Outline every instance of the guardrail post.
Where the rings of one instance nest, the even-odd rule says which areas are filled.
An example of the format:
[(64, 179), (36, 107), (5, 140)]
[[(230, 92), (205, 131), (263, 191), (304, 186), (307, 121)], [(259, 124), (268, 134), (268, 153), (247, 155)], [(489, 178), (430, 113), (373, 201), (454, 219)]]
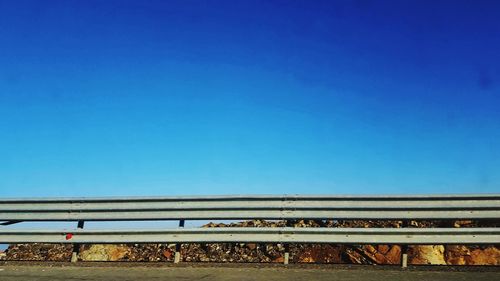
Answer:
[[(174, 257), (174, 263), (179, 263), (181, 259), (181, 245), (183, 244), (176, 244), (176, 249)], [(185, 221), (186, 220), (179, 220), (179, 227), (182, 228), (184, 227)]]
[[(402, 245), (401, 248), (401, 266), (403, 269), (407, 268), (408, 264), (408, 245)], [(407, 228), (409, 224), (410, 223), (406, 220), (404, 220), (402, 224), (403, 229), (404, 228)]]
[(0, 226), (6, 226), (16, 224), (21, 222), (23, 221), (8, 221), (0, 223)]
[(287, 242), (285, 245), (284, 243), (285, 250), (283, 263), (285, 264), (283, 265), (288, 265), (289, 263), (289, 245)]
[(402, 268), (407, 268), (408, 264), (408, 260), (407, 247), (405, 244), (402, 249), (403, 254), (402, 255), (402, 259), (401, 264)]
[[(71, 260), (72, 264), (73, 263), (78, 261), (78, 256), (80, 245), (81, 244), (73, 244), (73, 250)], [(83, 229), (84, 225), (84, 221), (83, 220), (79, 220), (77, 225), (77, 229)]]

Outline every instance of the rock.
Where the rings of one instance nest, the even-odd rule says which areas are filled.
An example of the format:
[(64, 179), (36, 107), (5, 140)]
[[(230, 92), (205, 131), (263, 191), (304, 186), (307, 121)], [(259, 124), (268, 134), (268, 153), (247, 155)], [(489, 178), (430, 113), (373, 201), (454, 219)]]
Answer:
[(382, 254), (386, 254), (391, 248), (389, 245), (378, 245), (377, 247), (377, 251)]
[(297, 245), (294, 245), (290, 247), (291, 262), (302, 263), (344, 263), (342, 259), (342, 254), (345, 248), (341, 245), (317, 244), (301, 244)]
[(83, 248), (80, 250), (79, 257), (82, 261), (116, 261), (123, 260), (126, 256), (130, 254), (130, 248), (124, 245), (112, 245), (94, 244), (89, 246), (85, 245), (81, 247)]
[(365, 245), (361, 246), (353, 247), (345, 251), (345, 253), (351, 263), (358, 264), (399, 264), (401, 261), (401, 247), (398, 245), (382, 245), (375, 247), (371, 245)]
[(246, 246), (251, 250), (255, 250), (257, 246), (255, 243), (248, 243)]
[(174, 254), (174, 252), (172, 250), (168, 249), (167, 249), (163, 251), (163, 256), (168, 259), (170, 259)]
[(220, 227), (224, 227), (227, 226), (223, 223), (216, 223), (210, 222), (210, 223), (203, 225), (202, 228), (207, 228)]
[(491, 246), (484, 248), (464, 246), (446, 246), (446, 253), (445, 251), (446, 263), (449, 265), (500, 265), (500, 251), (497, 247)]
[(401, 246), (397, 245), (393, 245), (385, 255), (385, 257), (387, 261), (388, 264), (400, 264), (401, 262)]
[(374, 246), (370, 245), (365, 245), (364, 247), (363, 245), (364, 252), (368, 254), (373, 254), (377, 253), (377, 251)]
[(491, 246), (484, 249), (476, 249), (471, 251), (470, 256), (470, 260), (468, 260), (468, 264), (471, 265), (496, 265), (496, 266), (500, 265), (500, 249), (497, 247)]
[(347, 258), (349, 262), (347, 263), (356, 264), (364, 264), (365, 262), (365, 258), (363, 257), (357, 252), (352, 248), (346, 248), (344, 254)]
[(451, 265), (465, 265), (467, 264), (466, 257), (470, 257), (470, 251), (468, 247), (461, 245), (449, 245), (445, 247), (445, 256), (446, 264)]
[(473, 227), (475, 226), (473, 222), (474, 221), (468, 220), (463, 220), (459, 221), (455, 221), (453, 226), (456, 228), (465, 227)]
[(150, 261), (173, 261), (173, 254), (171, 256), (165, 255), (165, 251), (169, 251), (173, 253), (175, 251), (175, 244), (137, 244), (133, 246), (129, 245), (130, 251), (129, 255), (125, 256), (122, 260), (146, 262)]
[(280, 257), (275, 257), (277, 258), (273, 259), (273, 263), (284, 263), (284, 257), (282, 256), (278, 256)]
[(408, 263), (418, 265), (446, 265), (446, 263), (444, 255), (445, 249), (443, 245), (421, 245), (417, 246), (410, 246), (408, 249)]
[(70, 261), (73, 248), (73, 245), (61, 244), (47, 244), (34, 243), (30, 244), (10, 244), (6, 252), (5, 260), (30, 261)]
[(184, 260), (194, 262), (200, 261), (221, 262), (244, 262), (248, 263), (257, 262), (272, 262), (277, 257), (284, 254), (282, 252), (276, 244), (262, 244), (248, 245), (244, 243), (212, 243), (210, 244), (183, 244), (181, 247), (181, 255)]

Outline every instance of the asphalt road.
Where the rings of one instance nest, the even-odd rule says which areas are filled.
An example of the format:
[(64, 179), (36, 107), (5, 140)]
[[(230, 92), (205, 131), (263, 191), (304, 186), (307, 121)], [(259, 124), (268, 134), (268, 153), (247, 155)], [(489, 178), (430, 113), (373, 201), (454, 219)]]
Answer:
[(328, 268), (324, 269), (310, 268), (271, 268), (241, 267), (237, 268), (219, 267), (59, 267), (37, 266), (12, 266), (0, 266), (0, 281), (7, 281), (95, 281), (99, 280), (112, 281), (142, 281), (179, 280), (183, 281), (200, 280), (210, 281), (215, 280), (223, 281), (228, 280), (254, 281), (269, 280), (283, 281), (300, 280), (309, 280), (322, 281), (326, 280), (359, 281), (387, 281), (391, 280), (418, 281), (439, 281), (486, 280), (491, 281), (500, 280), (500, 271), (481, 272), (475, 271), (458, 272), (440, 271), (407, 270), (391, 269), (344, 269)]

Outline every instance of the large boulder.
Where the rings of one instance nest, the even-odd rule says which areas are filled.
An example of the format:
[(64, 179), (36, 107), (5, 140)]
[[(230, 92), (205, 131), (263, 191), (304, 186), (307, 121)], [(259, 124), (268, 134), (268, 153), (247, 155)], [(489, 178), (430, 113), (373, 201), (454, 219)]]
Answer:
[(498, 247), (491, 246), (484, 249), (476, 249), (471, 251), (469, 264), (472, 265), (496, 265), (496, 266), (500, 265), (500, 249), (498, 249)]
[(460, 245), (456, 245), (452, 246), (446, 246), (445, 258), (448, 265), (500, 265), (500, 251), (497, 247), (489, 246), (485, 248), (475, 247), (471, 247)]
[(408, 260), (409, 264), (420, 265), (446, 265), (445, 257), (444, 255), (445, 251), (445, 247), (442, 245), (421, 245), (417, 246), (410, 246), (408, 250)]
[(98, 244), (94, 244), (87, 247), (82, 247), (82, 248), (79, 254), (79, 258), (83, 261), (118, 261), (123, 259), (130, 254), (130, 247), (123, 245), (110, 245)]

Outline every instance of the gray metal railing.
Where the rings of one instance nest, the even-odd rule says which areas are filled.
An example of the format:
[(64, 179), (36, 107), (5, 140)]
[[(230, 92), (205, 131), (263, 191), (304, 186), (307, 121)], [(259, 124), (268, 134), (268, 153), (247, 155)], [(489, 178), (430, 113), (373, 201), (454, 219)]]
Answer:
[(142, 220), (173, 220), (242, 219), (402, 219), (495, 219), (499, 217), (500, 203), (500, 195), (410, 196), (303, 196), (292, 195), (288, 196), (230, 196), (184, 197), (109, 198), (17, 199), (0, 200), (0, 221), (75, 221), (79, 220), (94, 221)]
[[(405, 196), (304, 196), (294, 195), (272, 196), (217, 196), (195, 197), (142, 197), (120, 198), (64, 198), (8, 199), (0, 200), (0, 221), (4, 221), (0, 227), (0, 243), (142, 243), (243, 242), (288, 243), (403, 244), (500, 244), (500, 228), (493, 227), (483, 228), (365, 228), (294, 228), (290, 227), (268, 228), (210, 228), (196, 229), (182, 228), (162, 230), (83, 230), (84, 221), (180, 220), (182, 227), (185, 220), (218, 220), (225, 219), (236, 220), (259, 219), (282, 220), (301, 219), (356, 220), (486, 220), (498, 222), (500, 218), (500, 193), (487, 195), (427, 195)], [(78, 228), (71, 230), (53, 230), (9, 229), (7, 225), (25, 221), (79, 221)]]

